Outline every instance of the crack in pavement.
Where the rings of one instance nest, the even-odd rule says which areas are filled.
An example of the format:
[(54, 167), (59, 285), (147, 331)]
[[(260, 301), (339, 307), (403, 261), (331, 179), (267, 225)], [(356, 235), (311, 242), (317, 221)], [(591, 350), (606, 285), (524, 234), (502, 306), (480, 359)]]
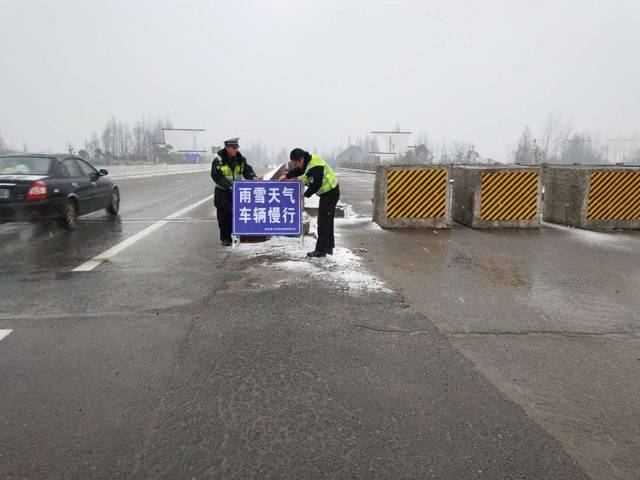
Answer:
[(539, 335), (560, 336), (579, 337), (602, 336), (636, 336), (640, 335), (640, 331), (623, 331), (601, 332), (569, 332), (546, 330), (533, 330), (529, 331), (455, 331), (451, 332), (443, 331), (443, 333), (448, 336), (516, 336)]
[(351, 324), (351, 327), (364, 329), (382, 333), (401, 333), (410, 334), (429, 333), (433, 333), (428, 330), (411, 330), (396, 328), (398, 329), (392, 328), (380, 328), (372, 327), (364, 325), (356, 324)]

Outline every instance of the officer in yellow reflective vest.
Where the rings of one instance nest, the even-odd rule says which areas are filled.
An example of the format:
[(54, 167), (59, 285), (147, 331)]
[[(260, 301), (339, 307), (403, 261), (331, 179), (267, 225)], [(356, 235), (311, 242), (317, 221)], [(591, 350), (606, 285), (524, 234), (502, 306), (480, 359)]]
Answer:
[(297, 147), (290, 154), (290, 159), (296, 167), (280, 177), (281, 180), (300, 177), (307, 188), (304, 194), (305, 197), (310, 197), (315, 194), (319, 196), (318, 229), (318, 236), (315, 250), (306, 254), (310, 257), (324, 257), (328, 254), (332, 255), (335, 247), (334, 236), (334, 225), (335, 209), (340, 196), (339, 184), (336, 175), (327, 163), (318, 154), (311, 154)]
[(214, 204), (217, 210), (217, 217), (220, 233), (220, 239), (223, 246), (232, 246), (232, 186), (234, 181), (239, 180), (248, 180), (261, 179), (255, 173), (252, 167), (248, 164), (246, 159), (239, 151), (239, 140), (237, 137), (229, 139), (224, 142), (225, 147), (217, 152), (212, 163), (211, 176), (215, 184), (214, 199)]

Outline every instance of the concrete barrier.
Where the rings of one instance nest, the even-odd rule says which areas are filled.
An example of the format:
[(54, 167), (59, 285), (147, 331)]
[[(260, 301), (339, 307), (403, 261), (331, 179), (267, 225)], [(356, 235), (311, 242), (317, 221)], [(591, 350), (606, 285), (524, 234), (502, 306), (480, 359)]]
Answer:
[(540, 226), (541, 185), (539, 167), (501, 166), (474, 165), (453, 167), (452, 176), (454, 181), (453, 190), (452, 219), (456, 222), (475, 228), (534, 228)]
[(364, 171), (375, 172), (380, 164), (372, 162), (341, 162), (336, 168), (342, 168), (359, 171)]
[(547, 166), (545, 170), (544, 220), (580, 228), (594, 230), (623, 229), (640, 229), (640, 167), (578, 166)]
[(264, 179), (267, 180), (278, 180), (278, 179), (286, 170), (287, 165), (283, 163), (283, 164), (278, 165), (268, 172), (264, 174)]
[(449, 185), (449, 166), (382, 165), (377, 167), (374, 190), (374, 210), (373, 221), (383, 228), (449, 228), (451, 220), (449, 207), (451, 191)]
[(109, 172), (109, 176), (115, 179), (120, 178), (140, 177), (147, 176), (158, 175), (175, 174), (207, 171), (211, 169), (211, 162), (204, 164), (162, 164), (140, 165), (125, 165), (99, 166), (95, 168), (104, 168)]

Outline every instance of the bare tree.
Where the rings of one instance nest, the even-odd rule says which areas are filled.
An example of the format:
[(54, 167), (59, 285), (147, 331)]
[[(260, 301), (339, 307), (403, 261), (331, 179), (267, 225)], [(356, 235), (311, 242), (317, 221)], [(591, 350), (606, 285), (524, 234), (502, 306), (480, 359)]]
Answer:
[(176, 161), (176, 157), (171, 155), (170, 148), (159, 148), (164, 142), (163, 128), (173, 128), (170, 119), (159, 119), (154, 121), (149, 117), (141, 117), (131, 130), (127, 122), (117, 121), (114, 117), (108, 120), (99, 138), (95, 133), (90, 141), (86, 142), (86, 150), (91, 155), (100, 149), (100, 156), (104, 157), (104, 162), (108, 164), (114, 161), (150, 161), (154, 159), (158, 161)]
[(432, 146), (432, 150), (434, 159), (437, 159), (438, 163), (448, 163), (447, 148), (446, 142), (444, 139), (439, 141), (434, 142)]
[(514, 154), (514, 162), (523, 165), (531, 165), (535, 164), (534, 141), (529, 128), (528, 125), (522, 133), (519, 141), (518, 146)]
[(466, 154), (466, 163), (475, 164), (473, 163), (478, 163), (482, 160), (479, 154), (475, 149), (474, 145), (470, 145)]
[(3, 138), (1, 134), (0, 135), (0, 153), (3, 153), (8, 151), (9, 149)]
[(571, 136), (564, 149), (563, 163), (574, 164), (601, 164), (604, 160), (604, 150), (600, 143), (598, 138), (591, 135), (586, 132), (578, 132)]
[(450, 159), (451, 163), (462, 164), (469, 163), (469, 152), (473, 150), (473, 146), (468, 143), (456, 141), (451, 142), (451, 150), (450, 148), (452, 158)]
[(243, 149), (243, 154), (253, 166), (265, 166), (269, 164), (271, 159), (270, 158), (267, 150), (260, 140), (256, 140), (250, 144), (247, 148)]
[(360, 138), (356, 141), (356, 145), (361, 148), (365, 155), (370, 156), (373, 151), (374, 153), (378, 149), (376, 140), (374, 136), (370, 135), (365, 135), (361, 140)]
[(424, 145), (428, 147), (432, 146), (431, 145), (431, 141), (430, 136), (427, 131), (421, 131), (420, 133), (415, 136), (414, 141), (416, 146), (419, 145)]
[(539, 147), (540, 155), (539, 161), (535, 163), (548, 162), (550, 159), (557, 158), (557, 151), (563, 125), (562, 117), (553, 110), (547, 117), (543, 125), (539, 143), (536, 144)]
[(416, 162), (420, 164), (433, 164), (434, 157), (433, 152), (429, 146), (430, 145), (423, 143), (419, 143), (415, 148)]
[(564, 162), (566, 155), (569, 141), (572, 136), (574, 130), (573, 126), (573, 122), (570, 120), (563, 124), (560, 130), (560, 138), (559, 140), (560, 146), (557, 157), (559, 161)]
[(132, 130), (132, 153), (137, 159), (141, 159), (147, 157), (148, 150), (145, 147), (145, 136), (144, 119), (141, 121), (137, 121)]
[(85, 148), (90, 158), (94, 159), (95, 158), (99, 158), (99, 151), (101, 154), (100, 144), (100, 140), (97, 134), (94, 132), (90, 140), (85, 141)]

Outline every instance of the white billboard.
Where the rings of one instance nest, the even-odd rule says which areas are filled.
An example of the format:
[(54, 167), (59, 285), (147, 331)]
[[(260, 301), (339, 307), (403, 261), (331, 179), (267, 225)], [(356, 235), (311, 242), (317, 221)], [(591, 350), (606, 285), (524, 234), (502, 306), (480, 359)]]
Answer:
[(171, 145), (173, 151), (181, 153), (207, 153), (208, 149), (205, 140), (205, 129), (193, 129), (165, 128), (163, 131), (165, 145)]
[(392, 160), (400, 156), (405, 155), (409, 148), (409, 136), (412, 132), (371, 131), (376, 140), (377, 147), (377, 151), (371, 153), (380, 157), (382, 162)]

